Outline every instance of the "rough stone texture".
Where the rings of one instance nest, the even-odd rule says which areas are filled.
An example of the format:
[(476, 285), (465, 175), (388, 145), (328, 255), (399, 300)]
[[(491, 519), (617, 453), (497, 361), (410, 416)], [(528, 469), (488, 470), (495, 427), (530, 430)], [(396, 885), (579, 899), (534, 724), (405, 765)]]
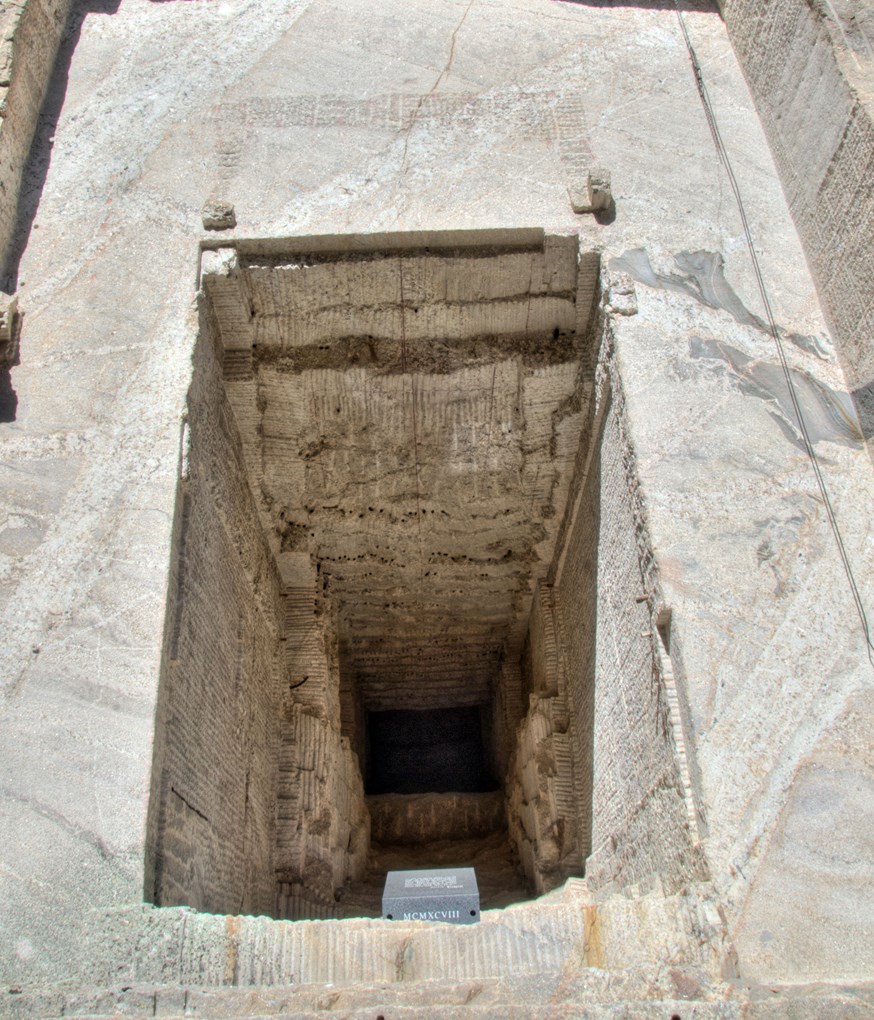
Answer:
[(569, 874), (580, 873), (586, 852), (585, 837), (580, 831), (573, 779), (574, 773), (567, 739), (568, 711), (564, 698), (540, 699), (532, 696), (530, 709), (517, 731), (516, 749), (507, 779), (509, 830), (525, 873), (538, 893), (552, 889)]
[(255, 511), (245, 477), (241, 446), (222, 384), (216, 347), (207, 322), (197, 345), (185, 428), (166, 621), (164, 659), (157, 713), (146, 895), (155, 902), (229, 913), (272, 912), (275, 897), (274, 858), (277, 771), (274, 763), (279, 752), (280, 616), (281, 611), (279, 578), (262, 533), (249, 525)]
[(528, 638), (523, 659), (522, 687), (529, 700), (529, 711), (515, 733), (514, 749), (507, 780), (510, 833), (518, 850), (522, 865), (534, 888), (539, 892), (553, 888), (569, 875), (580, 874), (589, 849), (586, 825), (590, 810), (589, 791), (576, 781), (576, 775), (585, 770), (587, 762), (575, 759), (568, 696), (567, 665), (553, 586), (543, 581), (539, 586), (531, 610)]
[(205, 205), (202, 210), (202, 223), (205, 230), (220, 231), (231, 229), (236, 226), (236, 217), (234, 207), (229, 201), (212, 200)]
[[(276, 871), (281, 881), (305, 886), (308, 893), (326, 903), (331, 902), (337, 889), (345, 882), (360, 877), (363, 870), (370, 838), (370, 829), (359, 766), (346, 741), (329, 720), (300, 705), (296, 705), (283, 717), (283, 736), (279, 764), (279, 791)], [(280, 912), (280, 916), (294, 918), (308, 915)]]
[(10, 297), (6, 295), (0, 295), (0, 369), (10, 367), (16, 364), (18, 360), (21, 319), (16, 297)]
[(303, 552), (313, 556), (336, 605), (343, 669), (368, 710), (476, 705), (487, 701), (501, 659), (519, 656), (525, 633), (533, 576), (545, 573), (561, 518), (582, 417), (577, 387), (579, 356), (592, 303), (595, 260), (585, 256), (577, 269), (577, 238), (519, 232), (397, 236), (392, 239), (299, 238), (297, 247), (271, 257), (245, 252), (206, 252), (202, 279), (220, 323), (227, 383), (247, 453), (252, 489), (260, 494), (262, 519), (280, 567)]
[(778, 166), (786, 195), (807, 253), (824, 307), (834, 328), (836, 346), (869, 443), (874, 435), (874, 264), (870, 239), (874, 233), (874, 121), (874, 19), (869, 3), (852, 0), (825, 4), (808, 0), (720, 0), (731, 40), (749, 85)]
[[(854, 808), (856, 792), (871, 786), (870, 756), (857, 743), (868, 712), (859, 710), (867, 684), (864, 647), (837, 652), (849, 634), (859, 635), (852, 605), (820, 508), (820, 498), (776, 369), (773, 345), (756, 324), (740, 324), (730, 307), (703, 308), (686, 326), (686, 350), (680, 354), (656, 338), (654, 323), (673, 317), (674, 298), (660, 280), (684, 281), (674, 258), (656, 265), (652, 283), (637, 286), (639, 313), (614, 320), (630, 422), (646, 407), (648, 427), (634, 432), (637, 467), (643, 481), (659, 583), (657, 604), (672, 608), (671, 660), (682, 687), (687, 746), (695, 746), (689, 776), (705, 815), (701, 831), (711, 875), (720, 889), (744, 973), (754, 977), (776, 972), (797, 981), (814, 972), (810, 955), (815, 949), (822, 972), (858, 979), (866, 975), (872, 950), (864, 919), (870, 915), (868, 848), (874, 833)], [(860, 437), (838, 414), (823, 418), (814, 442), (833, 492), (842, 476), (848, 481), (836, 508), (864, 592), (871, 548), (868, 527), (854, 528), (855, 509), (871, 490), (870, 469), (859, 465)], [(790, 345), (791, 369), (800, 385), (807, 372), (817, 379), (817, 398), (841, 407), (839, 373), (800, 343)], [(737, 421), (745, 421), (741, 478), (727, 500), (727, 479), (739, 453)], [(812, 605), (829, 589), (834, 605), (817, 610)], [(802, 654), (805, 668), (788, 673), (786, 662)], [(688, 378), (702, 386), (694, 398), (686, 387)], [(700, 551), (702, 542), (714, 552), (704, 565)], [(654, 385), (664, 396), (656, 405), (648, 395)], [(713, 342), (728, 326), (731, 342)], [(814, 547), (823, 553), (814, 566), (809, 558)], [(812, 671), (816, 682), (796, 681)]]
[[(76, 978), (83, 987), (147, 984), (212, 987), (228, 985), (273, 987), (316, 983), (403, 984), (414, 987), (421, 982), (470, 980), (558, 973), (567, 968), (600, 989), (613, 985), (609, 994), (615, 999), (643, 994), (659, 982), (654, 976), (666, 958), (703, 988), (723, 981), (725, 966), (724, 928), (717, 911), (707, 902), (706, 890), (690, 889), (681, 895), (667, 896), (656, 890), (644, 895), (635, 890), (597, 902), (582, 880), (570, 880), (565, 886), (536, 901), (499, 910), (484, 910), (478, 925), (462, 926), (362, 919), (326, 923), (316, 921), (290, 922), (260, 917), (226, 917), (174, 908), (129, 910), (107, 917), (105, 949), (93, 954)], [(698, 933), (693, 941), (687, 937), (691, 927)]]
[[(335, 894), (346, 881), (359, 878), (364, 868), (370, 837), (360, 766), (347, 737), (341, 735), (339, 663), (335, 619), (331, 604), (313, 580), (310, 587), (286, 588), (283, 599), (284, 611), (285, 663), (277, 770), (277, 825), (275, 866), (280, 885), (277, 916), (291, 918), (330, 916)], [(254, 514), (249, 527), (258, 528)]]
[(659, 658), (656, 620), (660, 600), (657, 571), (626, 410), (624, 389), (614, 361), (613, 320), (607, 319), (591, 441), (596, 448), (578, 468), (578, 495), (568, 531), (566, 552), (558, 563), (555, 580), (561, 616), (563, 646), (567, 648), (577, 769), (584, 766), (592, 771), (579, 777), (579, 787), (592, 789), (588, 873), (595, 887), (611, 881), (625, 886), (657, 877), (671, 890), (706, 876), (706, 863), (688, 823), (687, 804)]
[(603, 213), (609, 210), (613, 204), (611, 181), (609, 172), (602, 169), (588, 173), (585, 184), (573, 186), (569, 189), (572, 208), (577, 213)]
[(84, 1017), (129, 1016), (158, 1016), (167, 1018), (206, 1017), (216, 1020), (250, 1020), (255, 1017), (271, 1017), (286, 1020), (318, 1020), (333, 1015), (352, 1020), (372, 1020), (374, 1012), (392, 1020), (430, 1018), (485, 1020), (611, 1020), (648, 1020), (652, 1017), (694, 1016), (698, 1020), (866, 1020), (872, 1014), (871, 995), (848, 990), (794, 989), (790, 1002), (772, 995), (772, 1001), (737, 994), (729, 1001), (703, 1001), (686, 997), (652, 997), (615, 1002), (590, 1000), (582, 1004), (567, 993), (567, 978), (524, 982), (485, 980), (465, 982), (429, 982), (400, 994), (389, 988), (334, 987), (327, 991), (321, 986), (279, 991), (254, 991), (249, 989), (183, 990), (145, 986), (41, 999), (28, 995), (21, 1000), (12, 1016), (36, 1020), (63, 1015)]
[[(644, 609), (617, 582), (612, 622), (590, 598), (594, 577), (634, 578), (640, 553), (617, 540), (616, 568), (591, 555), (581, 595), (560, 612), (592, 617), (594, 640), (578, 648), (579, 676), (610, 676), (618, 647), (632, 653), (629, 682), (645, 725), (671, 723), (643, 746), (659, 750), (691, 837), (694, 817), (712, 881), (699, 892), (702, 909), (678, 912), (653, 877), (642, 880), (647, 907), (603, 906), (606, 938), (588, 973), (575, 952), (554, 966), (580, 995), (623, 979), (622, 960), (645, 960), (637, 1015), (675, 998), (672, 963), (701, 947), (711, 975), (731, 960), (730, 936), (743, 978), (767, 980), (777, 1001), (704, 1003), (712, 1015), (782, 1015), (803, 1010), (779, 982), (861, 982), (871, 974), (874, 840), (865, 792), (870, 788), (870, 677), (856, 620), (760, 310), (739, 224), (702, 112), (674, 12), (663, 5), (458, 1), (274, 0), (268, 18), (255, 0), (198, 4), (127, 0), (85, 8), (67, 82), (57, 82), (58, 123), (43, 125), (27, 186), (40, 194), (39, 222), (21, 261), (25, 331), (2, 426), (0, 597), (3, 603), (0, 840), (0, 974), (50, 1014), (74, 1005), (71, 987), (114, 989), (141, 979), (158, 987), (261, 979), (262, 939), (316, 939), (318, 967), (385, 967), (391, 982), (406, 970), (405, 942), (375, 943), (372, 928), (310, 927), (141, 907), (150, 771), (180, 460), (180, 427), (199, 327), (194, 301), (203, 200), (211, 194), (231, 195), (251, 237), (289, 251), (288, 237), (405, 231), (542, 227), (547, 234), (579, 233), (580, 246), (623, 274), (610, 283), (615, 372), (625, 397), (624, 413), (607, 422), (600, 470), (613, 510), (636, 526), (634, 500), (623, 484), (638, 476), (660, 596)], [(871, 602), (871, 472), (777, 174), (723, 24), (711, 9), (685, 12), (741, 187), (792, 372), (817, 429), (814, 440), (867, 604)], [(494, 698), (493, 755), (505, 764), (524, 705), (519, 663), (491, 658), (485, 692)], [(596, 165), (610, 169), (617, 205), (612, 223), (573, 216), (566, 187)], [(553, 967), (555, 941), (540, 921), (503, 919), (522, 960), (522, 982)], [(241, 354), (224, 358), (225, 388), (243, 387), (254, 366)], [(818, 104), (802, 89), (797, 131), (822, 133)], [(671, 608), (670, 670), (661, 669), (657, 634), (661, 610)], [(610, 689), (595, 684), (570, 719), (610, 707)], [(763, 53), (788, 68), (806, 46), (775, 40)], [(840, 992), (819, 1015), (851, 1014), (854, 1000)], [(649, 790), (612, 770), (603, 789)], [(649, 913), (659, 936), (619, 923)], [(350, 743), (358, 728), (352, 695), (343, 698)], [(727, 928), (701, 927), (704, 907), (726, 917)], [(629, 803), (607, 807), (620, 826), (634, 813)], [(516, 619), (521, 653), (529, 614), (522, 606)], [(103, 992), (104, 1013), (119, 993)]]
[(504, 796), (500, 790), (493, 793), (435, 793), (402, 795), (392, 794), (368, 796), (366, 800), (371, 820), (371, 837), (376, 843), (396, 845), (424, 845), (454, 838), (470, 838), (489, 835), (506, 827)]
[(18, 223), (18, 200), (22, 177), (64, 28), (73, 5), (71, 0), (4, 0), (0, 5), (0, 272), (3, 278), (3, 290), (8, 286), (7, 278), (12, 269), (9, 262)]

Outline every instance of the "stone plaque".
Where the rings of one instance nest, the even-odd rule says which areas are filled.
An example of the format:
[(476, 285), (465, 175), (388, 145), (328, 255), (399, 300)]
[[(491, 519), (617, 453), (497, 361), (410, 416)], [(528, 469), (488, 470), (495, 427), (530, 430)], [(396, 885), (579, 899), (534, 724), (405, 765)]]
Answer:
[(479, 894), (474, 868), (456, 868), (452, 869), (393, 871), (387, 874), (382, 903), (383, 918), (396, 920), (439, 921), (460, 924), (470, 924), (480, 920)]

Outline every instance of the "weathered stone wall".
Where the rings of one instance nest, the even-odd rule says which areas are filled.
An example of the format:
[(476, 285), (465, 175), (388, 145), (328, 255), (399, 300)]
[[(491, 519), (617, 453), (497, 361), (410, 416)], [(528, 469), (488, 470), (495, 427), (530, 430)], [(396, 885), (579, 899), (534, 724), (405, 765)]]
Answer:
[(661, 598), (625, 410), (622, 383), (612, 350), (610, 320), (602, 322), (604, 342), (589, 425), (578, 454), (571, 505), (556, 558), (554, 584), (540, 582), (532, 607), (519, 687), (529, 700), (529, 710), (518, 728), (507, 781), (509, 831), (527, 876), (539, 893), (584, 869), (594, 888), (615, 882), (619, 887), (659, 878), (671, 890), (705, 876), (691, 799), (673, 674), (656, 629)]
[(521, 689), (527, 696), (529, 710), (516, 730), (515, 746), (507, 781), (509, 831), (525, 873), (538, 893), (553, 888), (570, 875), (581, 875), (585, 853), (585, 834), (580, 831), (580, 816), (574, 772), (566, 664), (563, 654), (555, 591), (551, 585), (541, 581), (532, 604), (528, 637), (522, 659)]
[(165, 633), (165, 648), (157, 718), (149, 868), (145, 895), (159, 904), (187, 904), (206, 911), (260, 913), (273, 911), (275, 898), (273, 855), (278, 740), (281, 606), (278, 576), (257, 518), (245, 473), (236, 425), (227, 401), (211, 332), (204, 315), (194, 358), (194, 371), (189, 396), (187, 451), (183, 455)]
[(364, 790), (358, 758), (346, 736), (341, 735), (340, 670), (335, 612), (316, 585), (285, 591), (285, 656), (277, 787), (276, 873), (280, 883), (277, 916), (295, 918), (330, 916), (335, 891), (347, 880), (362, 876), (370, 840), (370, 820), (364, 800)]
[(532, 697), (529, 711), (517, 731), (517, 748), (511, 763), (508, 784), (508, 829), (524, 872), (536, 892), (541, 893), (556, 887), (570, 875), (580, 875), (583, 863), (569, 740), (567, 704), (562, 697)]
[(852, 4), (823, 4), (810, 0), (720, 0), (723, 15), (777, 163), (783, 186), (833, 331), (838, 352), (869, 442), (874, 434), (874, 260), (870, 241), (874, 231), (874, 127), (872, 123), (874, 69), (870, 44), (874, 26), (863, 5), (853, 15)]
[(595, 888), (613, 882), (623, 886), (658, 877), (671, 889), (703, 876), (702, 857), (693, 844), (682, 777), (656, 644), (657, 579), (625, 410), (622, 383), (610, 349), (608, 324), (599, 378), (592, 451), (581, 450), (579, 487), (556, 577), (557, 604), (560, 612), (562, 645), (567, 659), (575, 774), (583, 849), (589, 856), (585, 874)]
[(506, 776), (510, 761), (516, 746), (516, 729), (525, 716), (525, 703), (523, 697), (523, 680), (520, 662), (504, 661), (496, 681), (490, 703), (491, 712), (486, 742), (491, 761), (493, 774), (497, 776)]
[(527, 639), (523, 656), (523, 693), (527, 696), (534, 694), (540, 697), (554, 695), (559, 691), (559, 678), (562, 667), (558, 629), (552, 587), (541, 582), (532, 606)]
[(72, 4), (71, 0), (4, 0), (0, 5), (0, 271), (5, 279), (8, 269), (9, 247), (15, 231), (21, 180), (65, 24)]
[[(364, 801), (363, 785), (357, 760), (346, 737), (341, 737), (334, 721), (301, 704), (295, 704), (284, 711), (278, 769), (279, 806), (276, 872), (281, 883), (305, 888), (319, 902), (332, 903), (335, 893), (344, 882), (362, 877), (370, 840), (370, 821)], [(295, 904), (291, 901), (284, 910), (280, 902), (280, 916), (298, 919), (322, 914), (294, 913)]]
[(371, 835), (374, 842), (386, 845), (404, 845), (421, 846), (446, 840), (472, 839), (486, 836), (506, 828), (505, 800), (502, 791), (480, 793), (440, 793), (371, 795), (366, 798), (371, 820)]
[(507, 648), (517, 660), (524, 640), (530, 595), (528, 572), (549, 565), (553, 533), (561, 517), (582, 414), (574, 395), (579, 343), (591, 310), (596, 258), (588, 251), (578, 265), (578, 236), (528, 229), (509, 231), (408, 232), (355, 238), (338, 236), (296, 238), (290, 249), (276, 242), (247, 241), (203, 254), (203, 280), (221, 325), (231, 403), (237, 413), (253, 491), (259, 493), (262, 518), (284, 578), (289, 557), (313, 556), (335, 603), (343, 658), (346, 729), (353, 736), (356, 695), (370, 711), (485, 705)]

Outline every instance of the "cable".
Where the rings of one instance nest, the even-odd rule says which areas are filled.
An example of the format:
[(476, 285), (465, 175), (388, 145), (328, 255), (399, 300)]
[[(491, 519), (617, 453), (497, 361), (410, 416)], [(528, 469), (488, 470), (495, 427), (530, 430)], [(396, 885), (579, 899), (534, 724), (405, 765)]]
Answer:
[(721, 163), (726, 171), (739, 213), (759, 292), (766, 314), (769, 329), (776, 346), (781, 366), (807, 454), (810, 460), (831, 529), (849, 585), (865, 638), (868, 661), (874, 669), (874, 645), (864, 605), (814, 447), (810, 438), (781, 338), (771, 306), (739, 187), (712, 108), (700, 65), (677, 0), (674, 0), (674, 6), (689, 56), (708, 126)]

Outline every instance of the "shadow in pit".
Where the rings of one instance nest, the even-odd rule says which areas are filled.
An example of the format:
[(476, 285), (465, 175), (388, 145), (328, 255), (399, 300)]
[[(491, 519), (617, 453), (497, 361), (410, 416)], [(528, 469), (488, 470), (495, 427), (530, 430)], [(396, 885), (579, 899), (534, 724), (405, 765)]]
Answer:
[(89, 14), (115, 14), (122, 0), (80, 0), (74, 3), (63, 32), (29, 152), (24, 168), (18, 195), (15, 228), (7, 250), (4, 254), (2, 269), (2, 289), (13, 294), (18, 288), (18, 277), (21, 258), (27, 246), (50, 166), (55, 132), (65, 100), (72, 57), (80, 37), (82, 25)]
[(18, 402), (18, 398), (11, 382), (11, 373), (9, 367), (0, 368), (0, 423), (10, 423), (15, 421), (16, 417)]

